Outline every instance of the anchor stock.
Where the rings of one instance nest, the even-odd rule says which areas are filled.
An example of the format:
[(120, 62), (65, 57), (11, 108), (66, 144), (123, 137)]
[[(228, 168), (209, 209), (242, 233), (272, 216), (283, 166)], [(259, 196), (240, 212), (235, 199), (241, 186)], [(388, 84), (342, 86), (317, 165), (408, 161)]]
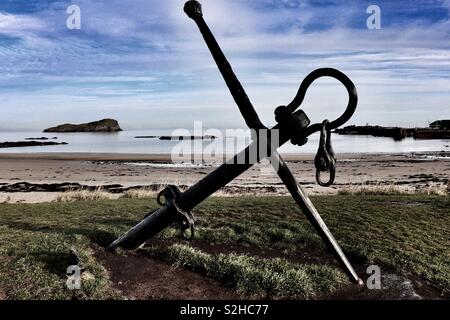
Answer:
[[(170, 186), (161, 192), (157, 199), (164, 197), (166, 202), (158, 201), (162, 207), (148, 214), (140, 223), (109, 245), (108, 249), (113, 250), (119, 247), (126, 249), (136, 248), (171, 224), (176, 222), (180, 225), (183, 232), (190, 228), (194, 237), (194, 218), (191, 212), (196, 206), (215, 192), (230, 182), (264, 158), (270, 158), (272, 164), (280, 178), (296, 202), (320, 236), (330, 249), (352, 282), (361, 284), (362, 282), (356, 273), (340, 247), (313, 204), (299, 184), (283, 159), (276, 149), (288, 141), (300, 146), (306, 143), (309, 135), (319, 131), (326, 135), (322, 137), (316, 161), (318, 184), (323, 185), (330, 185), (334, 177), (334, 158), (331, 147), (330, 130), (339, 127), (350, 119), (357, 107), (357, 97), (356, 88), (348, 77), (340, 71), (330, 68), (324, 68), (313, 71), (305, 78), (292, 102), (285, 106), (280, 106), (274, 111), (278, 124), (268, 131), (267, 138), (263, 143), (267, 143), (268, 154), (262, 155), (258, 152), (260, 138), (258, 134), (249, 146), (182, 193), (174, 186)], [(195, 21), (245, 121), (250, 129), (261, 130), (267, 130), (260, 120), (244, 89), (240, 83), (203, 17), (200, 2), (191, 0), (185, 3), (184, 10), (189, 17)], [(302, 110), (295, 111), (301, 104), (310, 85), (319, 77), (332, 77), (341, 82), (347, 90), (349, 97), (349, 101), (346, 110), (338, 119), (310, 125), (309, 119)], [(320, 181), (320, 173), (324, 171), (330, 171), (330, 180), (327, 184)], [(279, 142), (271, 141), (276, 129)], [(256, 150), (256, 162), (248, 161)], [(242, 163), (242, 158), (247, 161)]]

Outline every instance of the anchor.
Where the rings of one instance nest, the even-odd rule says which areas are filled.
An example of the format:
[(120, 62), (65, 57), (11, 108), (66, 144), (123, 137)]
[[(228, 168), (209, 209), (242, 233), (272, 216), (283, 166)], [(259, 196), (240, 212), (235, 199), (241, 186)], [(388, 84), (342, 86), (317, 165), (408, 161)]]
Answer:
[[(356, 88), (350, 79), (344, 73), (332, 68), (322, 68), (313, 71), (303, 80), (294, 99), (288, 105), (277, 107), (275, 111), (276, 126), (268, 130), (260, 120), (251, 102), (203, 17), (201, 4), (194, 0), (189, 0), (184, 7), (184, 11), (197, 25), (225, 81), (227, 86), (247, 125), (256, 134), (252, 134), (252, 141), (248, 147), (183, 192), (173, 185), (167, 187), (158, 194), (157, 201), (161, 207), (146, 215), (144, 219), (108, 246), (109, 251), (119, 247), (125, 249), (137, 248), (164, 229), (174, 223), (179, 223), (183, 235), (193, 237), (195, 220), (192, 211), (196, 206), (260, 161), (267, 158), (276, 171), (292, 197), (335, 257), (351, 281), (362, 285), (362, 281), (358, 276), (339, 245), (310, 199), (300, 185), (277, 150), (277, 148), (289, 141), (294, 145), (301, 146), (307, 143), (307, 139), (312, 133), (320, 132), (320, 144), (315, 160), (317, 182), (322, 186), (328, 186), (333, 183), (335, 176), (335, 159), (331, 144), (331, 130), (335, 129), (347, 122), (355, 111), (358, 100)], [(315, 80), (322, 77), (332, 77), (341, 82), (348, 92), (348, 104), (343, 114), (334, 121), (325, 120), (321, 123), (312, 124), (303, 110), (297, 110), (302, 103), (308, 88)], [(324, 171), (329, 173), (329, 181), (323, 182), (321, 176)], [(260, 152), (261, 146), (265, 146), (265, 152)], [(255, 161), (249, 161), (252, 156)]]

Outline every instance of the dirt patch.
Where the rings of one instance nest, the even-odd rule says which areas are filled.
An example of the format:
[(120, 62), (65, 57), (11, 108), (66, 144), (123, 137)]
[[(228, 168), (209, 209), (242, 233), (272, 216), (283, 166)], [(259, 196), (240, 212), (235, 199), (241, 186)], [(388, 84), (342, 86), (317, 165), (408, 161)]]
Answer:
[[(95, 251), (96, 258), (109, 272), (113, 286), (123, 292), (125, 296), (131, 299), (222, 299), (239, 299), (246, 298), (230, 291), (218, 282), (198, 274), (171, 266), (154, 257), (140, 251), (124, 255), (108, 252), (98, 247)], [(428, 284), (427, 281), (416, 275), (402, 276), (382, 266), (381, 290), (369, 290), (365, 285), (361, 286), (350, 284), (329, 295), (318, 298), (328, 300), (420, 300), (449, 299), (441, 291)], [(339, 266), (333, 257), (325, 252), (303, 252), (289, 255), (278, 250), (266, 249), (236, 245), (216, 245), (201, 241), (163, 240), (153, 239), (145, 245), (161, 245), (166, 246), (176, 243), (184, 243), (210, 254), (228, 253), (244, 254), (266, 258), (284, 258), (292, 262), (302, 264), (325, 264)], [(368, 276), (365, 272), (369, 262), (353, 257), (348, 257), (365, 284)]]
[[(428, 284), (427, 281), (416, 275), (403, 276), (398, 274), (386, 267), (382, 267), (381, 290), (369, 290), (366, 285), (360, 286), (351, 284), (340, 289), (329, 295), (319, 298), (329, 300), (420, 300), (447, 299), (440, 290)], [(227, 254), (234, 253), (260, 257), (269, 259), (274, 258), (283, 258), (291, 262), (301, 264), (312, 264), (327, 265), (339, 267), (339, 265), (332, 255), (325, 251), (310, 251), (306, 250), (293, 254), (286, 254), (279, 250), (258, 248), (248, 246), (236, 245), (210, 244), (206, 242), (197, 240), (192, 241), (171, 239), (167, 240), (152, 239), (145, 244), (147, 245), (162, 245), (167, 246), (176, 243), (183, 243), (199, 249), (210, 254), (216, 254), (220, 253)], [(369, 275), (365, 273), (369, 263), (358, 257), (347, 256), (354, 266), (356, 272), (363, 280), (365, 284)]]
[(327, 300), (434, 300), (447, 299), (439, 290), (427, 284), (424, 280), (417, 276), (411, 275), (407, 277), (391, 273), (387, 273), (381, 275), (381, 289), (374, 289), (370, 290), (365, 286), (349, 286), (338, 290), (328, 296), (323, 298)]
[(238, 295), (229, 291), (223, 287), (216, 281), (206, 278), (198, 274), (181, 269), (177, 269), (166, 264), (156, 259), (137, 254), (131, 253), (126, 256), (114, 253), (111, 253), (101, 249), (95, 249), (95, 258), (107, 269), (114, 287), (122, 292), (127, 297), (131, 299), (145, 300), (156, 299), (188, 299), (192, 300), (209, 299), (239, 299)]

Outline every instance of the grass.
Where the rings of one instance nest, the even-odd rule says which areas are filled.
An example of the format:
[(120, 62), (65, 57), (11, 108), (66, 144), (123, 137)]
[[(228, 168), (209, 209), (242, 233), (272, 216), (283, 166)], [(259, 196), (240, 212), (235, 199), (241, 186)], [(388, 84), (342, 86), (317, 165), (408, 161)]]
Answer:
[[(440, 183), (428, 185), (417, 190), (407, 186), (400, 186), (393, 184), (387, 185), (379, 183), (373, 185), (363, 184), (354, 186), (344, 186), (338, 190), (338, 195), (415, 195), (433, 195), (444, 196), (449, 195), (450, 189), (450, 184)], [(128, 190), (121, 194), (113, 194), (106, 191), (100, 187), (94, 190), (72, 190), (62, 193), (57, 197), (56, 202), (62, 202), (85, 201), (126, 198), (134, 199), (139, 198), (149, 198), (154, 197), (167, 186), (163, 184), (157, 189), (146, 187)], [(236, 195), (221, 191), (220, 190), (215, 196), (226, 197), (232, 197)], [(9, 197), (5, 202), (6, 203), (10, 201)], [(259, 196), (257, 194), (250, 196)]]
[(310, 299), (331, 292), (347, 282), (345, 275), (335, 268), (316, 265), (300, 265), (289, 262), (285, 259), (265, 259), (246, 255), (228, 254), (207, 254), (198, 249), (185, 245), (176, 244), (168, 247), (153, 247), (144, 249), (176, 267), (181, 267), (218, 280), (228, 287), (245, 296), (253, 295), (265, 297), (286, 297), (300, 299)]
[(120, 197), (133, 199), (140, 198), (147, 198), (154, 197), (158, 194), (160, 190), (158, 191), (152, 190), (148, 188), (141, 188), (137, 189), (132, 189), (125, 191), (123, 195)]
[[(74, 248), (81, 256), (87, 272), (94, 276), (83, 282), (83, 288), (76, 296), (83, 299), (103, 299), (120, 297), (120, 293), (113, 289), (106, 271), (94, 258), (93, 245), (105, 246), (142, 218), (145, 213), (157, 207), (154, 199), (137, 198), (104, 199), (89, 201), (61, 202), (34, 204), (0, 204), (0, 297), (3, 290), (8, 299), (71, 299), (74, 293), (65, 288), (67, 266), (71, 264), (70, 248)], [(450, 249), (448, 236), (450, 232), (450, 201), (448, 196), (407, 195), (340, 195), (311, 197), (337, 239), (352, 261), (365, 265), (374, 264), (406, 275), (416, 274), (446, 293), (450, 293)], [(198, 241), (215, 245), (248, 248), (272, 249), (292, 255), (309, 251), (313, 255), (325, 255), (326, 251), (320, 239), (289, 197), (243, 197), (223, 198), (215, 197), (205, 202), (196, 209)], [(332, 291), (346, 283), (339, 268), (334, 265), (324, 265), (248, 256), (231, 253), (208, 253), (186, 245), (160, 245), (148, 249), (169, 263), (215, 278), (238, 292), (258, 296), (280, 296), (302, 298), (314, 298)], [(172, 239), (179, 233), (169, 228), (159, 236), (163, 239)]]
[(99, 188), (93, 191), (91, 190), (77, 190), (67, 191), (62, 193), (56, 198), (56, 202), (65, 202), (88, 201), (101, 200), (108, 199), (112, 199), (117, 198), (112, 194)]
[[(86, 238), (76, 235), (69, 236), (55, 233), (37, 235), (33, 232), (0, 228), (1, 232), (0, 241), (10, 241), (14, 238), (14, 243), (5, 244), (1, 245), (0, 270), (0, 289), (6, 292), (9, 299), (68, 299), (72, 298), (85, 299), (101, 299), (105, 297), (120, 297), (120, 294), (110, 287), (106, 271), (93, 257), (89, 242)], [(82, 281), (82, 290), (76, 291), (67, 290), (65, 284), (65, 272), (68, 266), (76, 263), (70, 253), (70, 248), (75, 248), (83, 263), (84, 268), (89, 271), (84, 274), (89, 276), (83, 278), (87, 281)], [(7, 236), (3, 232), (8, 232)]]
[(450, 183), (441, 183), (431, 184), (427, 186), (422, 187), (419, 189), (413, 189), (407, 186), (400, 186), (393, 184), (388, 185), (380, 184), (370, 185), (363, 183), (364, 184), (353, 186), (345, 186), (339, 189), (338, 194), (341, 195), (412, 195), (416, 194), (421, 195), (431, 195), (446, 196), (450, 194)]
[[(139, 198), (148, 198), (153, 197), (157, 195), (159, 191), (148, 188), (131, 189), (126, 191), (122, 194), (115, 194), (107, 192), (100, 187), (94, 190), (72, 190), (61, 193), (56, 199), (56, 202), (68, 202), (85, 201), (102, 200), (106, 200), (122, 198), (134, 199)], [(5, 202), (9, 202), (8, 198)]]
[[(403, 274), (414, 273), (428, 280), (435, 286), (450, 293), (450, 249), (448, 236), (450, 232), (450, 198), (439, 196), (399, 195), (397, 196), (319, 196), (313, 199), (326, 222), (345, 251), (354, 259), (362, 261), (366, 264), (379, 264)], [(272, 248), (290, 253), (299, 252), (308, 248), (325, 250), (320, 239), (289, 197), (262, 198), (237, 198), (230, 201), (218, 198), (204, 204), (198, 218), (198, 237), (214, 243), (233, 243), (264, 248)], [(254, 208), (261, 208), (256, 215)]]

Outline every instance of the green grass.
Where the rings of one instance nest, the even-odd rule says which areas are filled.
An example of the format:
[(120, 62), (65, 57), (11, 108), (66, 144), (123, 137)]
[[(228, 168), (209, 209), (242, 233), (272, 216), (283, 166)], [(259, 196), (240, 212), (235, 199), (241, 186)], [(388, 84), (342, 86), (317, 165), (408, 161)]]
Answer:
[[(423, 277), (442, 290), (450, 292), (450, 198), (435, 196), (321, 196), (312, 198), (319, 211), (346, 253), (353, 258), (363, 261), (366, 265), (373, 264), (383, 265), (403, 274), (413, 273)], [(321, 240), (290, 198), (277, 197), (264, 199), (246, 198), (229, 200), (225, 198), (215, 199), (215, 202), (207, 202), (199, 210), (199, 227), (198, 236), (212, 242), (239, 243), (263, 248), (270, 247), (290, 253), (301, 251), (305, 248), (325, 250)], [(253, 208), (260, 208), (257, 214)]]
[[(141, 219), (144, 213), (157, 207), (155, 200), (143, 199), (120, 199), (61, 203), (31, 204), (0, 204), (0, 289), (11, 299), (71, 299), (74, 293), (65, 288), (67, 266), (71, 264), (70, 248), (75, 248), (81, 257), (88, 272), (94, 275), (93, 280), (83, 281), (83, 290), (76, 293), (77, 298), (90, 299), (119, 298), (121, 294), (113, 289), (104, 268), (93, 257), (92, 244), (104, 246)], [(416, 274), (426, 279), (433, 285), (446, 293), (450, 293), (450, 246), (449, 242), (450, 226), (450, 201), (448, 196), (403, 195), (383, 196), (339, 196), (313, 196), (314, 202), (338, 241), (351, 258), (365, 265), (376, 264), (403, 274)], [(233, 198), (211, 198), (196, 209), (195, 214), (198, 220), (197, 238), (212, 244), (241, 246), (249, 248), (270, 248), (292, 255), (304, 251), (324, 254), (325, 250), (320, 239), (289, 197), (237, 197)], [(219, 280), (240, 293), (268, 296), (280, 296), (304, 298), (317, 297), (347, 283), (338, 267), (333, 265), (325, 266), (293, 263), (282, 259), (267, 259), (230, 254), (210, 254), (189, 247), (176, 245), (150, 248), (171, 264), (189, 269)], [(160, 238), (172, 238), (177, 234), (173, 229), (167, 229)]]
[(176, 267), (182, 267), (189, 270), (200, 273), (220, 281), (226, 286), (245, 296), (253, 295), (265, 297), (285, 297), (301, 299), (310, 299), (331, 292), (347, 282), (345, 275), (335, 268), (316, 265), (301, 265), (290, 263), (285, 259), (265, 259), (246, 255), (228, 254), (208, 254), (186, 245), (175, 244), (168, 247), (153, 247), (144, 249)]

